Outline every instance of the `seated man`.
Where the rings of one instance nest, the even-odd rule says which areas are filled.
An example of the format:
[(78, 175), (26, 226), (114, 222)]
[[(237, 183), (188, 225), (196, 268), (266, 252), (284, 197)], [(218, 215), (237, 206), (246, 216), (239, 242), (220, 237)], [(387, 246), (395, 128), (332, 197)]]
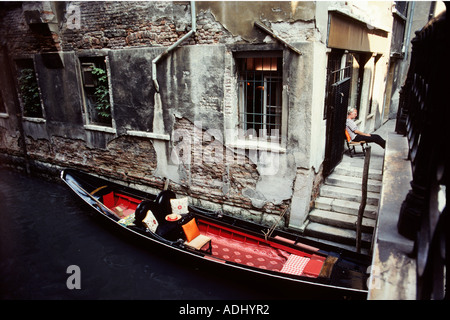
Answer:
[(350, 107), (348, 110), (346, 124), (346, 129), (350, 136), (352, 142), (357, 142), (364, 141), (369, 142), (373, 142), (379, 145), (384, 149), (386, 142), (382, 137), (376, 134), (368, 134), (361, 131), (359, 129), (353, 120), (357, 117), (357, 112), (356, 108)]

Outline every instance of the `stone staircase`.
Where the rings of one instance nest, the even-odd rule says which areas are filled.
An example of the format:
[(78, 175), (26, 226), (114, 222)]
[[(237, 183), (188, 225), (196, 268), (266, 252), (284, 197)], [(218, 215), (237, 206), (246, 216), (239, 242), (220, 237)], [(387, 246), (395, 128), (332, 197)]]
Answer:
[[(344, 154), (343, 160), (335, 169), (332, 174), (328, 176), (321, 187), (319, 196), (315, 201), (314, 207), (309, 214), (308, 218), (304, 226), (304, 236), (340, 247), (355, 251), (356, 249), (356, 225), (358, 212), (362, 196), (362, 177), (364, 161), (364, 156), (351, 158)], [(382, 183), (382, 164), (384, 156), (384, 151), (380, 156), (381, 149), (372, 148), (379, 152), (372, 152), (369, 170), (367, 201), (362, 223), (362, 252), (366, 253), (370, 252), (372, 238), (376, 223), (379, 202)]]

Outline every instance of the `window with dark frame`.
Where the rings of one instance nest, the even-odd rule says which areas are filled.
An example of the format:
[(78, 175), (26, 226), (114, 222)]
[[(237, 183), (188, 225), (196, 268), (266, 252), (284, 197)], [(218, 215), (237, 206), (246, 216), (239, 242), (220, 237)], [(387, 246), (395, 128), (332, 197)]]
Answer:
[(238, 69), (239, 109), (239, 122), (240, 128), (244, 129), (247, 135), (252, 135), (266, 138), (271, 137), (280, 139), (281, 131), (282, 103), (282, 57), (281, 53), (271, 55), (266, 53), (264, 56), (252, 55), (237, 56), (236, 61)]
[(20, 59), (16, 60), (18, 87), (19, 97), (22, 105), (23, 111), (23, 115), (26, 117), (39, 118), (43, 118), (43, 113), (40, 95), (39, 88), (34, 67), (33, 59)]
[(109, 92), (108, 75), (106, 66), (105, 57), (84, 57), (80, 59), (80, 65), (83, 84), (83, 89), (85, 109), (88, 115), (88, 120), (89, 124), (92, 124), (112, 127), (112, 122), (111, 107), (110, 103)]

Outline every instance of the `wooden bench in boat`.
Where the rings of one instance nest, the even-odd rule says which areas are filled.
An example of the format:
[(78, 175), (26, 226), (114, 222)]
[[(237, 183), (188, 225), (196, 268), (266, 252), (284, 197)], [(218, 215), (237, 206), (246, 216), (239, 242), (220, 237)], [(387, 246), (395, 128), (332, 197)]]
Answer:
[(211, 238), (205, 235), (202, 235), (196, 223), (195, 218), (194, 218), (182, 226), (184, 232), (186, 237), (185, 245), (195, 249), (200, 250), (204, 247), (206, 247), (206, 251), (210, 254), (212, 254)]

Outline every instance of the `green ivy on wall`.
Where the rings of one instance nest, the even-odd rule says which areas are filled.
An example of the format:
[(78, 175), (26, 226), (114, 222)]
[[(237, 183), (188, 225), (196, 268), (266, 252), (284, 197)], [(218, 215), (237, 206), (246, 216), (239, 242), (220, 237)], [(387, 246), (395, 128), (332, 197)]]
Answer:
[(24, 112), (24, 116), (29, 117), (42, 117), (42, 111), (40, 98), (38, 86), (34, 71), (33, 69), (26, 68), (19, 71), (19, 75), (18, 80), (19, 84), (20, 96), (23, 104)]
[(91, 73), (96, 77), (97, 81), (97, 85), (96, 85), (94, 94), (95, 100), (95, 107), (98, 113), (102, 117), (107, 118), (111, 118), (111, 112), (109, 96), (108, 79), (106, 71), (101, 68), (93, 67)]

